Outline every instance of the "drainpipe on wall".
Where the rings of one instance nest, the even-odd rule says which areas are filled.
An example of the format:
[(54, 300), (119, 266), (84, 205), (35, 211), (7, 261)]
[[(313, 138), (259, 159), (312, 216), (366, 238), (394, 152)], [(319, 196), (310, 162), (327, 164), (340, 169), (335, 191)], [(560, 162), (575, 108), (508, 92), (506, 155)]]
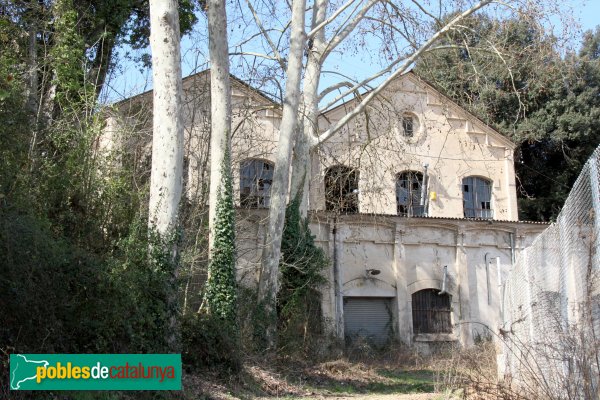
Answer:
[(504, 300), (502, 294), (502, 287), (501, 272), (501, 268), (500, 257), (496, 257), (497, 276), (498, 288), (499, 299), (500, 305), (501, 317), (501, 321), (505, 320), (504, 319)]
[(423, 178), (420, 203), (420, 206), (422, 206), (424, 211), (424, 215), (428, 215), (428, 163), (426, 163), (422, 166), (424, 167)]
[(511, 256), (511, 267), (514, 267), (515, 261), (515, 242), (514, 233), (510, 232), (509, 233), (510, 246)]
[(485, 253), (484, 257), (486, 272), (486, 277), (487, 293), (487, 297), (488, 305), (491, 305), (491, 297), (490, 282), (489, 263), (488, 257), (489, 253)]
[(442, 295), (447, 293), (447, 283), (446, 285), (447, 279), (447, 266), (442, 267), (444, 268), (442, 284), (441, 290), (438, 294), (438, 295)]
[(341, 339), (343, 338), (343, 316), (343, 300), (341, 296), (341, 285), (338, 261), (337, 227), (337, 216), (333, 223), (332, 236), (333, 234), (333, 250), (332, 259), (334, 279), (334, 292), (335, 310), (335, 314), (336, 322), (335, 320), (336, 333), (337, 337)]

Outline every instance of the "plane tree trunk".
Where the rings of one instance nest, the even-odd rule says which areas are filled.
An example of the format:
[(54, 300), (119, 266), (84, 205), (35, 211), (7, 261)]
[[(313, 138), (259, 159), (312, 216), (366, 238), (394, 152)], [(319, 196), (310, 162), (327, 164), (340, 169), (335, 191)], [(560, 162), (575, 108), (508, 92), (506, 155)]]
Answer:
[[(208, 0), (206, 4), (208, 21), (210, 62), (211, 96), (211, 127), (210, 150), (210, 178), (209, 201), (209, 259), (213, 254), (215, 221), (218, 193), (223, 181), (223, 161), (226, 152), (230, 151), (231, 117), (231, 95), (229, 73), (229, 59), (225, 2), (221, 0)], [(231, 168), (230, 164), (227, 168)]]
[(149, 209), (149, 226), (152, 237), (156, 236), (156, 240), (152, 240), (151, 246), (152, 262), (159, 262), (155, 255), (159, 253), (167, 256), (167, 265), (163, 265), (168, 280), (165, 284), (168, 307), (168, 328), (166, 340), (170, 349), (176, 351), (179, 346), (175, 281), (177, 273), (177, 251), (176, 234), (178, 227), (179, 208), (182, 192), (183, 147), (184, 135), (181, 113), (182, 85), (180, 54), (180, 36), (178, 6), (177, 0), (150, 0), (150, 15), (151, 23), (150, 44), (152, 53), (153, 93), (153, 130), (151, 175)]
[(303, 68), (302, 60), (306, 41), (305, 26), (305, 0), (294, 0), (292, 4), (292, 15), (289, 58), (286, 70), (287, 78), (283, 106), (283, 112), (275, 163), (273, 181), (271, 189), (271, 200), (266, 238), (267, 244), (264, 249), (262, 257), (262, 266), (259, 284), (258, 300), (266, 318), (264, 335), (268, 349), (274, 349), (276, 345), (276, 328), (277, 320), (276, 299), (279, 286), (278, 281), (279, 262), (281, 255), (281, 245), (287, 198), (289, 191), (289, 180), (292, 154), (298, 122), (298, 114), (300, 99), (300, 91), (301, 75)]

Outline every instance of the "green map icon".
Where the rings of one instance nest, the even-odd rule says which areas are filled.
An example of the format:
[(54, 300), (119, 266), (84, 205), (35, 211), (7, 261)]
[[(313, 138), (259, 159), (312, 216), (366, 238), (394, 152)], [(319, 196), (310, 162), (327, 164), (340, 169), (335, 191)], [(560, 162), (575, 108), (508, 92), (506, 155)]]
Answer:
[(23, 383), (32, 380), (36, 380), (37, 370), (38, 367), (47, 367), (50, 363), (45, 360), (37, 360), (29, 359), (25, 356), (20, 354), (11, 354), (10, 357), (11, 368), (10, 379), (10, 388), (13, 390), (20, 390)]

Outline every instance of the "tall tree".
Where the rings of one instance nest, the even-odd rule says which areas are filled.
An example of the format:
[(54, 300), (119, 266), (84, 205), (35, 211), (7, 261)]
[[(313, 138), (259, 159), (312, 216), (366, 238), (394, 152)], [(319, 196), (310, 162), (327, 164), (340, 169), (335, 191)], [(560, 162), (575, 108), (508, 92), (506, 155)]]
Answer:
[(600, 117), (600, 60), (599, 53), (600, 31), (598, 27), (594, 32), (586, 32), (579, 54), (567, 55), (562, 63), (564, 73), (544, 89), (545, 101), (541, 102), (537, 108), (530, 111), (529, 117), (517, 126), (517, 136), (521, 139), (517, 154), (517, 166), (516, 170), (521, 189), (519, 203), (520, 218), (536, 220), (554, 220), (560, 211), (585, 162), (600, 143), (600, 128), (597, 122)]
[(277, 293), (279, 288), (278, 279), (278, 267), (281, 254), (281, 243), (284, 225), (286, 204), (289, 188), (289, 182), (292, 152), (294, 144), (294, 138), (298, 125), (298, 112), (300, 101), (300, 88), (302, 68), (302, 59), (306, 43), (305, 24), (305, 0), (294, 0), (292, 4), (292, 11), (290, 45), (290, 52), (287, 64), (287, 77), (283, 107), (283, 114), (280, 128), (273, 181), (271, 188), (271, 202), (269, 210), (269, 225), (266, 238), (266, 246), (262, 256), (262, 267), (259, 285), (259, 305), (263, 307), (267, 320), (265, 335), (268, 347), (272, 349), (276, 344), (276, 328), (277, 320), (276, 315)]
[(173, 281), (167, 284), (167, 297), (170, 304), (170, 321), (171, 331), (167, 338), (167, 342), (172, 349), (176, 349), (178, 345), (176, 314), (176, 292), (173, 287), (177, 269), (177, 252), (176, 233), (178, 226), (179, 208), (182, 192), (182, 183), (184, 139), (183, 123), (181, 116), (182, 88), (179, 17), (176, 0), (150, 0), (151, 27), (150, 42), (152, 53), (152, 68), (154, 88), (153, 93), (153, 125), (152, 162), (149, 207), (149, 228), (157, 233), (158, 241), (154, 246), (153, 253), (157, 252), (165, 254), (164, 259), (172, 270)]
[(211, 98), (210, 175), (209, 210), (209, 251), (212, 252), (213, 242), (212, 238), (214, 234), (218, 193), (224, 182), (223, 175), (229, 175), (231, 166), (222, 164), (226, 154), (230, 152), (231, 143), (230, 139), (231, 131), (231, 91), (229, 69), (229, 53), (227, 35), (227, 22), (225, 4), (224, 0), (208, 0), (206, 4), (207, 10), (209, 38)]
[(208, 313), (220, 319), (231, 328), (236, 325), (237, 299), (235, 269), (235, 215), (233, 199), (231, 160), (231, 90), (229, 68), (229, 56), (226, 5), (224, 0), (208, 0), (206, 4), (207, 10), (209, 38), (211, 95), (210, 178), (209, 205), (209, 265), (204, 300)]
[[(78, 61), (81, 78), (80, 84), (86, 83), (92, 86), (90, 91), (94, 98), (100, 94), (110, 70), (115, 67), (115, 53), (120, 46), (127, 45), (137, 49), (146, 48), (149, 40), (150, 24), (148, 0), (118, 0), (114, 1), (84, 0), (75, 2), (31, 0), (17, 0), (19, 1), (1, 2), (3, 21), (19, 27), (28, 39), (23, 48), (27, 53), (27, 64), (29, 107), (36, 112), (44, 110), (46, 115), (57, 111), (53, 103), (56, 92), (53, 81), (57, 69), (61, 67), (67, 55), (53, 49), (62, 45), (56, 38), (64, 33), (59, 25), (72, 17), (75, 22), (72, 27), (73, 33), (80, 37), (82, 52), (72, 62)], [(180, 26), (182, 34), (189, 32), (197, 19), (195, 13), (197, 6), (192, 0), (178, 0), (178, 10), (181, 22)]]

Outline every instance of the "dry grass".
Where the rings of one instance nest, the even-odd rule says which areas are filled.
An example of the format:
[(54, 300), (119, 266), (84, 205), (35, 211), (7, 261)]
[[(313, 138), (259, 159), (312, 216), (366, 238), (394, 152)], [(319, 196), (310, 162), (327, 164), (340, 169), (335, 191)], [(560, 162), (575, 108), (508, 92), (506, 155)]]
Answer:
[(384, 352), (361, 353), (359, 357), (355, 352), (339, 358), (317, 360), (313, 362), (289, 357), (280, 357), (268, 359), (250, 359), (245, 361), (242, 371), (235, 376), (212, 371), (184, 375), (184, 393), (188, 399), (219, 399), (290, 398), (314, 398), (356, 396), (371, 398), (404, 394), (434, 393), (434, 380), (437, 372), (432, 368), (436, 363), (430, 358), (424, 358), (403, 349), (389, 349)]

